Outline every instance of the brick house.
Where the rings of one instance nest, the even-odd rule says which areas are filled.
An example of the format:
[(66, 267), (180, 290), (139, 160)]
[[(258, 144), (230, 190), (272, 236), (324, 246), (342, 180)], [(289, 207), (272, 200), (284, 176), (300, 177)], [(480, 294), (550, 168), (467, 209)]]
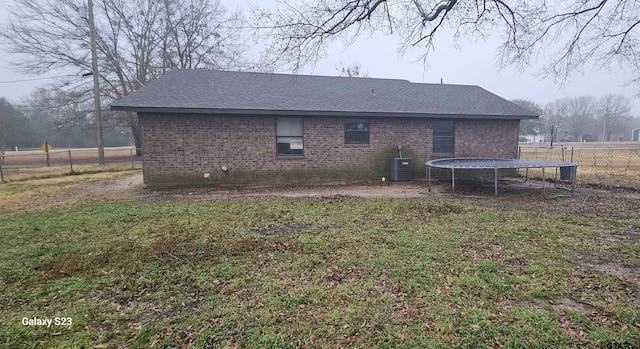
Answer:
[(316, 76), (200, 70), (173, 70), (140, 90), (112, 104), (112, 111), (137, 111), (142, 135), (142, 158), (145, 183), (153, 185), (232, 184), (267, 181), (379, 178), (387, 174), (389, 159), (398, 155), (398, 146), (402, 147), (403, 157), (412, 156), (416, 174), (423, 174), (424, 160), (440, 157), (475, 157), (516, 158), (520, 119), (537, 118), (535, 114), (477, 86), (413, 83), (404, 80)]

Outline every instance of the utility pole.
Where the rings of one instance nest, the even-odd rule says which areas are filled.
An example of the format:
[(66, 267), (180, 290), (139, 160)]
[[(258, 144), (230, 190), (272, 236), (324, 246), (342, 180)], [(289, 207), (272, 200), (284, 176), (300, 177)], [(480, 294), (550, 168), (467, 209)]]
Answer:
[(92, 72), (94, 88), (94, 109), (97, 131), (97, 143), (99, 164), (105, 165), (104, 152), (103, 133), (100, 97), (100, 92), (99, 77), (97, 57), (96, 32), (95, 27), (93, 5), (93, 0), (88, 0), (88, 20), (90, 32), (92, 64)]

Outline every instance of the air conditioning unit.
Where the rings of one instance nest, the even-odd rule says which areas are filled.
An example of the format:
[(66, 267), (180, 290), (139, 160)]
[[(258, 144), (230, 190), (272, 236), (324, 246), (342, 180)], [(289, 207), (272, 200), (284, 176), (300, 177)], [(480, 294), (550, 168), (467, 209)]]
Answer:
[(412, 158), (391, 158), (390, 175), (390, 180), (398, 182), (401, 181), (410, 181), (412, 178)]

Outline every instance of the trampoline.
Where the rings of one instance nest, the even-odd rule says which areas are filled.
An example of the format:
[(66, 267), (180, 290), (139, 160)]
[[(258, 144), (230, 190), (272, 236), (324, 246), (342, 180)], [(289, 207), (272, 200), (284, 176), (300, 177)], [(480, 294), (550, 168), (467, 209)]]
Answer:
[[(573, 194), (576, 184), (576, 173), (578, 164), (574, 163), (560, 162), (554, 162), (531, 160), (507, 159), (475, 158), (448, 158), (444, 159), (438, 159), (429, 161), (425, 163), (427, 171), (428, 185), (429, 193), (431, 190), (431, 168), (451, 169), (452, 192), (455, 193), (455, 170), (494, 170), (494, 190), (496, 197), (498, 194), (498, 170), (503, 169), (526, 169), (525, 182), (528, 180), (528, 170), (532, 168), (538, 168), (542, 170), (542, 179), (543, 191), (546, 196), (545, 168), (555, 168), (555, 187), (561, 189), (565, 189), (569, 191)], [(570, 184), (568, 188), (557, 186), (558, 180), (558, 169), (560, 169), (561, 175), (561, 179), (568, 179)]]

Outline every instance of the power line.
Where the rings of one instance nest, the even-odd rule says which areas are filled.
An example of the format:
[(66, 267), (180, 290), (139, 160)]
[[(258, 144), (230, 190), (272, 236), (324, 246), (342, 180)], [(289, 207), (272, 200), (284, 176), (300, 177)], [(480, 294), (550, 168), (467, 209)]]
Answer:
[(24, 82), (40, 80), (50, 79), (62, 77), (68, 77), (68, 75), (61, 75), (57, 76), (47, 77), (39, 78), (35, 78), (18, 80), (6, 81), (0, 81), (0, 84), (9, 83), (13, 83)]

